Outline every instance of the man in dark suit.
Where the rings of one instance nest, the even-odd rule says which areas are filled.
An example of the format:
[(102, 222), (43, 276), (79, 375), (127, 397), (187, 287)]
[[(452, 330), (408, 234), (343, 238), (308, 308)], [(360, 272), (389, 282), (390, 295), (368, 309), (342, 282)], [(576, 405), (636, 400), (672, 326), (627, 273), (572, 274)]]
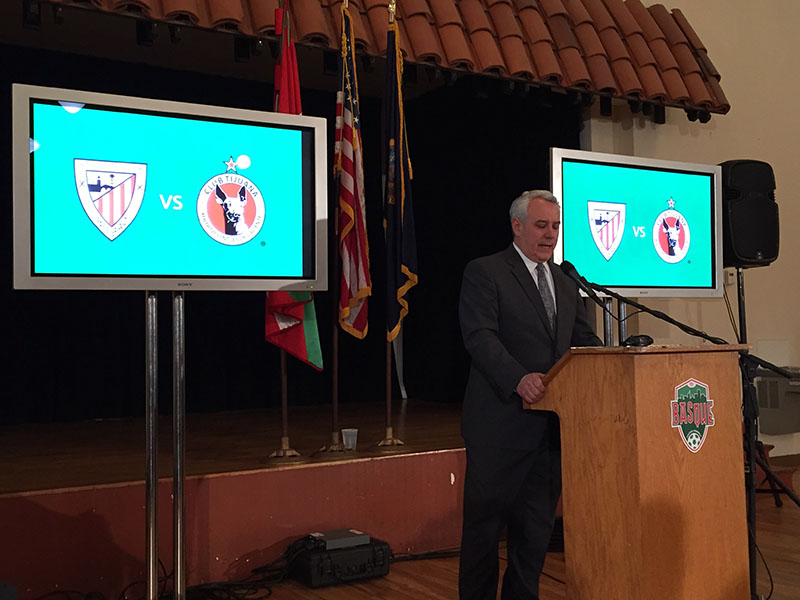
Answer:
[(464, 508), (458, 594), (461, 600), (495, 600), (498, 580), (498, 541), (507, 526), (507, 565), (502, 588), (502, 600), (538, 599), (538, 584), (554, 522), (555, 510), (561, 487), (558, 423), (554, 414), (523, 409), (523, 403), (532, 407), (546, 394), (542, 377), (571, 346), (602, 345), (587, 319), (586, 311), (575, 284), (551, 261), (560, 228), (560, 207), (551, 192), (536, 190), (523, 193), (510, 207), (514, 243), (502, 252), (471, 261), (464, 271), (459, 308), (459, 315), (464, 342), (472, 360), (462, 413), (462, 435), (465, 439), (467, 463), (464, 490)]

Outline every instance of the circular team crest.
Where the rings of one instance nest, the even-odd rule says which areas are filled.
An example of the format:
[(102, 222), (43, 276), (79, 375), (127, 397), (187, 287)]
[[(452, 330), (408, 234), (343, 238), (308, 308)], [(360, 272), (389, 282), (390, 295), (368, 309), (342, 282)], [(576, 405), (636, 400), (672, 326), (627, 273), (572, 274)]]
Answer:
[(213, 239), (225, 245), (241, 245), (253, 239), (259, 232), (264, 224), (265, 214), (265, 206), (262, 194), (256, 185), (246, 177), (234, 172), (211, 177), (202, 187), (197, 198), (197, 215), (203, 230)]
[(659, 214), (655, 221), (653, 229), (653, 240), (656, 252), (663, 261), (670, 263), (677, 263), (684, 259), (689, 249), (690, 243), (690, 229), (684, 216), (673, 208), (675, 202), (670, 198), (668, 209)]

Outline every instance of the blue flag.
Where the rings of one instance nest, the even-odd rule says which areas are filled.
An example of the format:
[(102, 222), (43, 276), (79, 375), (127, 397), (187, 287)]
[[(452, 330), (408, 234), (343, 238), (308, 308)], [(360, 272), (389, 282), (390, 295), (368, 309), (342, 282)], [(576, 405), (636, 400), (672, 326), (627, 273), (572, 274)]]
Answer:
[(403, 65), (403, 60), (399, 45), (399, 35), (397, 23), (393, 21), (389, 25), (387, 44), (386, 86), (384, 100), (385, 108), (384, 149), (386, 157), (384, 211), (384, 223), (387, 257), (387, 341), (393, 341), (400, 331), (403, 318), (409, 313), (407, 292), (418, 283), (417, 258), (411, 187), (412, 172), (408, 149), (401, 88)]

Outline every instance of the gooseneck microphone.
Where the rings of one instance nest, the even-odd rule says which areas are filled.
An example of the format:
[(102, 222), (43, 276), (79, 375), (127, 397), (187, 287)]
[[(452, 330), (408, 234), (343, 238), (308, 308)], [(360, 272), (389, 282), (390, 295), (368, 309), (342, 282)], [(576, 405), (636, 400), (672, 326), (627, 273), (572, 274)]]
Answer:
[(584, 291), (591, 299), (605, 310), (608, 310), (606, 304), (599, 298), (597, 294), (591, 286), (577, 271), (573, 264), (568, 261), (564, 260), (561, 264), (562, 271), (576, 283), (580, 289)]

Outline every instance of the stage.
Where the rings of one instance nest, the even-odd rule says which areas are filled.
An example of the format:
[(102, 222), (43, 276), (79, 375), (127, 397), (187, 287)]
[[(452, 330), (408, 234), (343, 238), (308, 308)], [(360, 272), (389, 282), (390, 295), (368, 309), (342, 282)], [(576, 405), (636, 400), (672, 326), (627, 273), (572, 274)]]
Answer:
[[(302, 407), (290, 409), (289, 429), (291, 445), (306, 461), (289, 465), (268, 464), (269, 453), (280, 447), (281, 412), (264, 410), (188, 415), (186, 440), (187, 584), (242, 579), (254, 568), (281, 556), (290, 542), (313, 531), (353, 527), (388, 542), (395, 555), (453, 549), (459, 545), (464, 452), (459, 430), (460, 405), (426, 403), (413, 400), (397, 404), (392, 418), (395, 436), (407, 442), (397, 454), (382, 455), (369, 449), (385, 435), (384, 403), (342, 405), (339, 426), (359, 428), (359, 446), (340, 460), (312, 455), (330, 441), (330, 407)], [(2, 427), (0, 435), (0, 581), (17, 587), (20, 600), (30, 600), (56, 591), (98, 592), (115, 599), (128, 584), (145, 579), (144, 419)], [(290, 600), (345, 600), (379, 598), (395, 600), (453, 598), (457, 597), (457, 558), (392, 564), (389, 577), (313, 591), (292, 580), (275, 587), (272, 597)], [(758, 540), (776, 579), (775, 599), (788, 600), (800, 594), (800, 556), (794, 547), (800, 527), (800, 511), (790, 501), (778, 509), (768, 494), (758, 498)], [(172, 570), (171, 417), (162, 415), (159, 422), (159, 554), (167, 572)], [(564, 554), (549, 554), (542, 583), (542, 600), (565, 599)], [(782, 477), (793, 470), (795, 490), (800, 482), (793, 466), (800, 464), (797, 456), (775, 461)], [(766, 594), (769, 587), (763, 567), (759, 564), (759, 590)], [(142, 597), (145, 588), (140, 584), (131, 588), (128, 598)]]
[[(392, 421), (395, 437), (407, 442), (397, 453), (383, 454), (372, 449), (385, 433), (385, 404), (342, 405), (339, 426), (359, 428), (358, 447), (355, 452), (315, 455), (331, 439), (330, 407), (302, 407), (290, 410), (289, 442), (307, 460), (291, 464), (269, 463), (269, 453), (280, 447), (281, 414), (272, 410), (187, 415), (185, 496), (188, 584), (241, 579), (253, 568), (279, 557), (291, 541), (310, 532), (353, 527), (389, 543), (395, 555), (453, 548), (459, 545), (464, 452), (459, 432), (460, 406), (411, 401), (396, 403)], [(0, 432), (0, 530), (4, 531), (0, 557), (0, 581), (16, 586), (23, 600), (66, 588), (116, 597), (127, 584), (145, 577), (145, 432), (143, 419), (4, 427)], [(168, 572), (172, 564), (171, 416), (159, 420), (159, 555)]]

